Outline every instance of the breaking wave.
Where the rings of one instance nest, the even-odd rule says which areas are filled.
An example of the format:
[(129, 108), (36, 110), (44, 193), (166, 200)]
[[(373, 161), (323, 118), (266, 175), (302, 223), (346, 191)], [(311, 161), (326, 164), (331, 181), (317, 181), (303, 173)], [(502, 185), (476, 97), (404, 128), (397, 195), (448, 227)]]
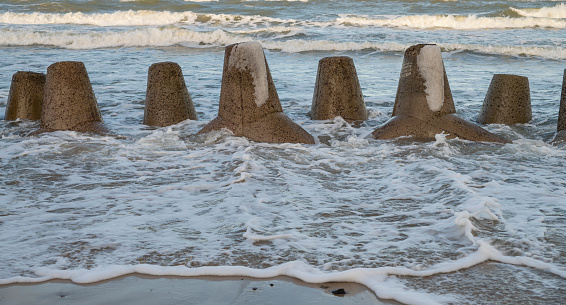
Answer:
[(466, 16), (456, 15), (428, 15), (396, 16), (389, 18), (377, 18), (375, 19), (367, 17), (343, 15), (336, 20), (337, 23), (348, 26), (378, 26), (401, 27), (424, 29), (439, 28), (463, 30), (490, 29), (506, 29), (529, 28), (539, 27), (544, 28), (566, 28), (566, 20), (558, 20), (551, 18), (534, 18), (484, 17), (473, 15)]
[(216, 23), (238, 25), (253, 25), (270, 24), (288, 22), (293, 22), (293, 20), (283, 20), (275, 18), (256, 16), (248, 16), (224, 14), (199, 14), (191, 11), (179, 12), (140, 10), (137, 11), (129, 10), (109, 13), (98, 13), (88, 14), (80, 12), (67, 13), (63, 14), (45, 13), (20, 13), (8, 12), (0, 14), (0, 23), (11, 24), (77, 24), (101, 26), (153, 26), (179, 24)]
[(426, 15), (384, 16), (374, 17), (354, 15), (340, 15), (336, 19), (328, 21), (317, 21), (285, 19), (254, 15), (253, 16), (224, 14), (199, 14), (191, 11), (179, 12), (139, 10), (120, 11), (109, 13), (95, 13), (89, 14), (78, 12), (61, 14), (47, 13), (23, 13), (7, 12), (0, 14), (0, 23), (9, 24), (79, 24), (99, 26), (154, 26), (180, 24), (196, 24), (203, 23), (226, 26), (262, 27), (283, 25), (290, 26), (323, 27), (334, 26), (379, 27), (430, 28), (438, 28), (464, 30), (487, 29), (548, 28), (566, 28), (566, 20), (562, 20), (566, 13), (566, 5), (562, 4), (553, 8), (541, 9), (531, 12), (531, 10), (520, 10), (516, 12), (527, 16), (522, 18), (502, 17), (485, 17), (473, 15), (464, 16), (460, 15)]
[(525, 9), (509, 8), (513, 11), (521, 16), (527, 17), (548, 18), (552, 18), (561, 19), (566, 18), (566, 4), (561, 3), (553, 7), (533, 8)]

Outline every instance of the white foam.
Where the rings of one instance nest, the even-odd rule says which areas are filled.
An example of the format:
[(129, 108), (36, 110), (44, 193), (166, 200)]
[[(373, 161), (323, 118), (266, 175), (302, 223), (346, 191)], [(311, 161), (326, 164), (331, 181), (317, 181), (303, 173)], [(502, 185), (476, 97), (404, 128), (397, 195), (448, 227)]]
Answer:
[(152, 25), (166, 25), (178, 23), (195, 23), (199, 15), (191, 11), (183, 12), (170, 12), (166, 11), (160, 12), (156, 11), (142, 10), (136, 11), (130, 10), (128, 11), (120, 11), (109, 13), (96, 13), (88, 14), (80, 12), (75, 12), (62, 14), (52, 13), (41, 13), (37, 12), (31, 13), (25, 13), (7, 12), (0, 14), (0, 23), (11, 24), (85, 24), (99, 26), (129, 26)]
[(242, 71), (249, 71), (253, 78), (255, 102), (257, 107), (261, 107), (267, 100), (269, 96), (267, 73), (267, 67), (263, 49), (260, 43), (255, 41), (253, 42), (240, 43), (232, 48), (229, 60), (229, 67), (234, 67)]
[(177, 12), (142, 10), (119, 11), (108, 13), (93, 13), (89, 14), (80, 12), (68, 13), (26, 13), (6, 12), (0, 14), (0, 23), (9, 24), (82, 24), (98, 26), (135, 26), (185, 24), (213, 24), (227, 26), (238, 26), (257, 27), (274, 26), (327, 27), (361, 26), (372, 27), (395, 27), (425, 29), (438, 28), (464, 30), (489, 29), (551, 28), (566, 28), (566, 21), (563, 17), (565, 6), (561, 4), (556, 7), (531, 11), (527, 10), (517, 10), (519, 14), (533, 15), (534, 17), (511, 18), (507, 17), (485, 17), (474, 15), (407, 15), (377, 16), (351, 15), (341, 15), (334, 20), (324, 21), (285, 19), (254, 15), (218, 14), (208, 14), (196, 13), (191, 11)]
[(376, 26), (399, 27), (423, 29), (431, 29), (435, 28), (444, 29), (470, 30), (485, 29), (507, 29), (532, 28), (536, 27), (545, 28), (566, 28), (566, 20), (562, 20), (553, 18), (527, 18), (493, 17), (484, 17), (473, 15), (464, 16), (458, 15), (419, 15), (391, 16), (383, 18), (374, 18), (367, 16), (343, 15), (336, 20), (336, 23), (348, 26)]
[[(286, 275), (311, 283), (338, 281), (358, 282), (372, 289), (378, 296), (409, 304), (457, 303), (453, 296), (413, 290), (395, 276), (423, 277), (453, 272), (448, 277), (459, 277), (457, 272), (489, 260), (544, 270), (566, 278), (563, 267), (549, 258), (560, 257), (560, 251), (545, 248), (555, 246), (541, 237), (541, 228), (546, 228), (536, 197), (541, 196), (548, 209), (559, 211), (564, 201), (561, 173), (549, 171), (562, 161), (566, 153), (558, 149), (546, 155), (545, 162), (529, 169), (521, 169), (521, 176), (506, 168), (518, 157), (530, 152), (522, 146), (533, 146), (532, 142), (513, 144), (508, 148), (483, 148), (490, 156), (479, 153), (468, 154), (455, 150), (450, 158), (436, 157), (437, 146), (447, 144), (442, 139), (436, 144), (415, 143), (402, 145), (366, 140), (359, 137), (360, 129), (373, 130), (372, 126), (352, 127), (337, 118), (330, 122), (313, 122), (308, 130), (316, 135), (331, 135), (333, 146), (320, 145), (314, 146), (256, 143), (218, 132), (215, 139), (186, 140), (177, 126), (149, 131), (137, 140), (109, 140), (67, 132), (48, 134), (38, 138), (12, 139), (16, 144), (2, 142), (2, 156), (7, 164), (20, 162), (26, 165), (18, 180), (54, 179), (59, 186), (42, 186), (27, 194), (27, 185), (13, 185), (13, 197), (3, 197), (11, 202), (1, 210), (3, 231), (0, 241), (4, 246), (0, 259), (8, 263), (0, 271), (0, 284), (46, 281), (50, 279), (69, 279), (77, 283), (90, 283), (133, 273), (187, 276), (216, 275), (264, 278)], [(486, 231), (484, 219), (499, 224), (494, 232)], [(509, 256), (502, 253), (526, 246), (525, 253)], [(188, 267), (187, 256), (197, 266), (215, 264), (221, 267)], [(534, 183), (529, 177), (535, 179), (539, 191), (524, 192)], [(91, 169), (83, 164), (95, 160)], [(486, 173), (485, 166), (493, 166), (494, 170)], [(541, 151), (532, 151), (537, 161)], [(42, 149), (42, 153), (21, 154)], [(448, 145), (462, 144), (451, 140)]]
[(255, 26), (263, 24), (281, 23), (295, 23), (296, 21), (292, 19), (286, 20), (275, 18), (253, 15), (209, 14), (200, 14), (190, 11), (178, 12), (143, 10), (130, 10), (126, 11), (117, 11), (109, 13), (84, 13), (80, 12), (64, 13), (38, 13), (40, 12), (26, 13), (6, 12), (0, 14), (0, 23), (11, 24), (75, 24), (101, 26), (138, 26), (184, 24), (200, 24), (204, 23), (237, 26)]
[(440, 110), (442, 108), (444, 101), (444, 69), (440, 47), (436, 45), (426, 45), (420, 49), (420, 51), (417, 57), (417, 61), (418, 69), (422, 78), (424, 79), (425, 90), (427, 102), (430, 110), (435, 112)]
[(160, 266), (144, 264), (132, 265), (121, 265), (98, 267), (92, 269), (60, 270), (42, 267), (37, 269), (35, 278), (19, 276), (0, 280), (0, 285), (19, 283), (38, 283), (55, 279), (70, 280), (75, 283), (85, 284), (98, 282), (136, 273), (157, 276), (176, 276), (187, 277), (210, 276), (245, 276), (262, 279), (280, 276), (288, 276), (309, 283), (345, 282), (352, 282), (364, 285), (374, 291), (379, 298), (386, 299), (391, 299), (408, 304), (440, 304), (453, 300), (446, 296), (435, 296), (411, 290), (397, 282), (391, 280), (391, 276), (425, 277), (443, 273), (450, 273), (469, 268), (489, 260), (497, 261), (503, 263), (546, 270), (566, 279), (566, 272), (555, 266), (538, 260), (526, 257), (512, 257), (504, 255), (486, 242), (480, 241), (477, 251), (460, 259), (439, 263), (423, 270), (415, 270), (402, 267), (356, 268), (345, 271), (322, 271), (299, 261), (295, 261), (263, 269), (256, 269), (240, 266), (205, 267), (189, 268), (182, 266)]
[(268, 235), (262, 235), (255, 233), (253, 227), (257, 224), (253, 223), (256, 222), (254, 218), (246, 223), (246, 232), (242, 236), (247, 239), (253, 242), (262, 241), (271, 241), (279, 239), (290, 240), (304, 239), (308, 237), (296, 232), (282, 234)]
[(515, 12), (522, 16), (528, 17), (547, 18), (552, 18), (561, 19), (566, 18), (566, 4), (560, 3), (553, 7), (532, 8), (522, 9), (515, 8), (511, 7), (510, 9)]

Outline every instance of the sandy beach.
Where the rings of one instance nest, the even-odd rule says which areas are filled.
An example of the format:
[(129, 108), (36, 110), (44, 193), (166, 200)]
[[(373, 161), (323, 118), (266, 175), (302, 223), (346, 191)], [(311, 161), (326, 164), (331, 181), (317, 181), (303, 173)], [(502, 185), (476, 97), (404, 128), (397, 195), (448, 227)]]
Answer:
[[(85, 285), (76, 284), (69, 281), (51, 281), (39, 284), (17, 284), (0, 286), (0, 303), (8, 305), (29, 304), (156, 304), (164, 305), (169, 304), (355, 304), (359, 305), (368, 304), (400, 304), (393, 301), (379, 299), (363, 285), (351, 283), (338, 283), (310, 284), (287, 277), (280, 277), (264, 280), (260, 280), (247, 277), (203, 277), (193, 278), (171, 277), (159, 277), (136, 274)], [(343, 288), (345, 295), (338, 290)]]

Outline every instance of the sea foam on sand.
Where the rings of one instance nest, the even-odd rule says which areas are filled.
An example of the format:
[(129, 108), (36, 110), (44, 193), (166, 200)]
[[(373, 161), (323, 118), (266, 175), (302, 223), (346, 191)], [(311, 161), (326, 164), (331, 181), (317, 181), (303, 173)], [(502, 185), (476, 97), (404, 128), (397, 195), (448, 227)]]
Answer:
[[(178, 276), (182, 277), (215, 276), (223, 277), (234, 276), (244, 276), (261, 279), (273, 278), (279, 276), (288, 276), (309, 283), (345, 282), (358, 283), (364, 285), (373, 291), (378, 298), (395, 300), (407, 304), (440, 304), (450, 301), (451, 297), (427, 294), (409, 289), (396, 281), (394, 276), (424, 277), (444, 273), (450, 273), (469, 268), (489, 260), (506, 264), (535, 268), (547, 271), (566, 279), (566, 271), (555, 266), (532, 258), (519, 256), (506, 256), (487, 243), (481, 240), (476, 240), (479, 247), (476, 251), (460, 259), (438, 263), (423, 270), (419, 270), (402, 267), (356, 268), (345, 271), (322, 271), (303, 262), (294, 261), (263, 269), (256, 269), (240, 266), (210, 266), (194, 268), (189, 268), (185, 266), (161, 266), (145, 264), (96, 267), (92, 269), (58, 270), (45, 267), (41, 267), (36, 270), (37, 278), (23, 277), (16, 277), (0, 280), (0, 285), (19, 283), (39, 283), (56, 279), (69, 280), (75, 283), (85, 284), (98, 282), (136, 273), (155, 276)], [(467, 225), (466, 230), (471, 228)]]

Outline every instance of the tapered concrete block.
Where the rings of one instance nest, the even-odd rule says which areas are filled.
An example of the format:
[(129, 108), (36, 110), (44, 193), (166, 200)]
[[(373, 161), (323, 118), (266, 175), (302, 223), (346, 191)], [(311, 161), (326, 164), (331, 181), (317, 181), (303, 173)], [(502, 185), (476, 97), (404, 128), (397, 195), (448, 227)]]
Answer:
[(47, 72), (42, 110), (40, 130), (36, 132), (47, 132), (63, 130), (97, 133), (102, 134), (110, 133), (104, 125), (90, 81), (85, 67), (82, 62), (65, 61), (52, 64), (48, 67)]
[(144, 124), (154, 126), (160, 126), (162, 127), (176, 124), (187, 119), (197, 120), (197, 115), (190, 95), (185, 83), (181, 68), (178, 64), (171, 62), (162, 62), (151, 65), (148, 71), (148, 75), (146, 96), (144, 114)]
[(552, 142), (557, 144), (558, 143), (566, 143), (566, 68), (564, 71), (562, 87), (561, 98), (559, 112), (557, 128), (557, 133)]
[(439, 47), (435, 45), (428, 45), (420, 44), (408, 48), (405, 53), (393, 113), (393, 118), (374, 131), (371, 135), (376, 139), (390, 139), (405, 136), (413, 136), (420, 139), (434, 140), (436, 134), (444, 132), (448, 134), (447, 138), (458, 138), (467, 140), (478, 141), (499, 142), (504, 143), (508, 141), (495, 135), (472, 123), (455, 116), (455, 108)]
[(529, 82), (527, 77), (504, 74), (495, 74), (493, 77), (486, 95), (480, 114), (478, 118), (478, 122), (484, 124), (503, 124), (510, 125), (520, 123), (527, 123), (532, 119), (532, 115)]
[(325, 57), (319, 61), (317, 76), (310, 115), (313, 120), (323, 120), (332, 119), (339, 115), (347, 121), (360, 121), (367, 120), (368, 116), (353, 59), (346, 56)]
[(41, 109), (43, 101), (44, 87), (46, 78), (45, 74), (41, 73), (18, 71), (13, 75), (5, 115), (5, 120), (14, 120), (18, 119), (39, 120), (41, 117)]
[(440, 47), (433, 45), (419, 44), (411, 47), (406, 50), (400, 75), (394, 107), (392, 116), (409, 116), (423, 120), (427, 120), (432, 117), (456, 112), (454, 103), (448, 80), (441, 55)]
[(283, 114), (281, 105), (261, 45), (255, 41), (246, 43), (234, 44), (226, 47), (220, 97), (218, 117), (213, 120), (198, 132), (199, 134), (225, 128), (230, 130), (237, 136), (242, 136), (258, 142), (299, 143), (314, 144), (314, 139), (306, 131)]

